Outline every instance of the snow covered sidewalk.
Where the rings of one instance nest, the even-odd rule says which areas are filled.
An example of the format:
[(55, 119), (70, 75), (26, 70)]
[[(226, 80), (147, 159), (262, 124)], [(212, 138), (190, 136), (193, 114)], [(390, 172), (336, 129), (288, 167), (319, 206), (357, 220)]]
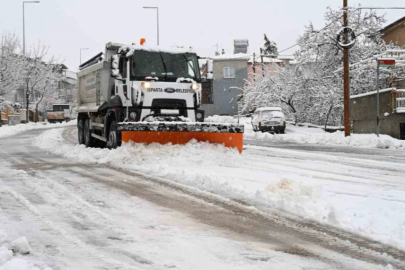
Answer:
[(332, 133), (326, 132), (319, 128), (292, 126), (294, 125), (287, 125), (286, 134), (277, 134), (254, 132), (250, 124), (246, 123), (245, 126), (245, 131), (244, 138), (284, 143), (314, 144), (323, 145), (332, 145), (356, 147), (367, 148), (396, 149), (405, 150), (405, 141), (396, 139), (386, 135), (381, 135), (378, 137), (374, 134), (353, 134), (349, 137), (345, 137), (343, 132), (339, 131)]
[(67, 122), (51, 124), (47, 122), (39, 122), (37, 123), (31, 122), (27, 124), (19, 124), (14, 126), (4, 125), (0, 128), (0, 137), (10, 136), (26, 131), (36, 129), (42, 129), (60, 127), (68, 126), (77, 125), (77, 121), (76, 120), (72, 120), (72, 121)]
[(192, 142), (186, 145), (148, 145), (128, 143), (115, 150), (88, 148), (66, 142), (62, 136), (63, 129), (53, 129), (45, 132), (35, 140), (35, 145), (50, 152), (64, 156), (70, 159), (87, 163), (105, 164), (155, 177), (159, 177), (220, 195), (230, 199), (242, 200), (252, 205), (302, 217), (350, 231), (400, 248), (405, 249), (405, 183), (404, 179), (405, 169), (401, 160), (397, 162), (383, 162), (367, 159), (337, 156), (327, 153), (318, 153), (250, 146), (241, 155), (235, 149), (228, 149), (220, 145)]

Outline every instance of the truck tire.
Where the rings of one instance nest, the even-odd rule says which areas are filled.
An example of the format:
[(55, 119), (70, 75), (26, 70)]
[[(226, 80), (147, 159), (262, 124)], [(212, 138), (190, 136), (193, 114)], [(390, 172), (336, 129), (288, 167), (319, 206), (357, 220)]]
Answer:
[(91, 119), (86, 119), (84, 125), (84, 143), (86, 147), (92, 147), (94, 143), (94, 141), (93, 137), (91, 137), (90, 120)]
[(121, 144), (121, 135), (119, 131), (117, 129), (117, 125), (115, 121), (112, 121), (110, 124), (109, 133), (108, 135), (107, 148), (112, 149), (114, 149), (120, 146)]
[(80, 119), (78, 122), (78, 143), (82, 145), (82, 143), (83, 145), (85, 141), (84, 138), (84, 124), (85, 120), (84, 119)]

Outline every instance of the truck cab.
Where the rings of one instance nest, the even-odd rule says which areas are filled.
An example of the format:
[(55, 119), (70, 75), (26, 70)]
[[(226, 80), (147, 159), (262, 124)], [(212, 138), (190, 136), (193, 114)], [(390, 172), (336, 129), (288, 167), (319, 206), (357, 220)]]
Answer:
[(123, 46), (118, 50), (118, 54), (113, 56), (112, 71), (113, 77), (115, 74), (115, 87), (113, 95), (119, 96), (124, 107), (128, 106), (129, 113), (127, 121), (145, 121), (152, 120), (156, 117), (177, 117), (188, 118), (192, 122), (204, 120), (202, 112), (196, 118), (196, 111), (201, 103), (201, 79), (197, 56), (195, 53), (183, 50), (168, 50), (135, 46), (127, 47)]

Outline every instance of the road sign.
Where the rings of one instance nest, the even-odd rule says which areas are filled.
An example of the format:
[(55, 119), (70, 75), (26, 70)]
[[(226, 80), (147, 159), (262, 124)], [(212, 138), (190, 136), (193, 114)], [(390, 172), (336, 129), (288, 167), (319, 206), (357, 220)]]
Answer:
[(378, 59), (378, 61), (379, 67), (384, 68), (394, 68), (395, 66), (395, 59)]

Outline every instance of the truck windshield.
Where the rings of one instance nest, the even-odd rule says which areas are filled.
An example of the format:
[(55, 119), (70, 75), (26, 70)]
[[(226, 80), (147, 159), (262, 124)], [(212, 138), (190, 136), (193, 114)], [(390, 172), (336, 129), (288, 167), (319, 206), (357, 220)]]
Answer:
[(176, 53), (156, 52), (139, 50), (134, 52), (132, 63), (132, 80), (143, 80), (147, 77), (157, 77), (161, 80), (171, 81), (175, 81), (179, 78), (190, 78), (200, 83), (200, 74), (198, 64), (197, 55), (190, 53)]

